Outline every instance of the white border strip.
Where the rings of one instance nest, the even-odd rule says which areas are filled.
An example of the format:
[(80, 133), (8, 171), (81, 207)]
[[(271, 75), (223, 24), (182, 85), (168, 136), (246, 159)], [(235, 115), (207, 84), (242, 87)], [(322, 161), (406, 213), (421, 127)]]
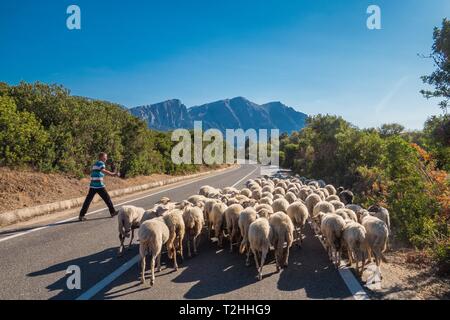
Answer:
[(235, 187), (244, 180), (248, 177), (252, 175), (259, 167), (257, 165), (256, 167), (252, 172), (245, 176), (233, 185), (232, 184), (233, 189)]

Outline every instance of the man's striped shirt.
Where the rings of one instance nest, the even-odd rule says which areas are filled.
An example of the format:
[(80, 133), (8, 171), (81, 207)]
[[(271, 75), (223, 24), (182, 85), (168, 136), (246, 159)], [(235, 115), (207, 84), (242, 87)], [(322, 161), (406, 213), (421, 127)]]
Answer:
[(105, 175), (101, 170), (106, 168), (105, 163), (99, 160), (93, 166), (91, 172), (91, 179), (90, 188), (104, 188), (105, 186), (103, 180), (103, 179)]

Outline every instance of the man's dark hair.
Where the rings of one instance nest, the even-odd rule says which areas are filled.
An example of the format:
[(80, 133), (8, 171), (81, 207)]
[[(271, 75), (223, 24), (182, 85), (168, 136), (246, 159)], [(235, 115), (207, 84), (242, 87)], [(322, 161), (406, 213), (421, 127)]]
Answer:
[(107, 153), (103, 152), (99, 153), (98, 156), (99, 160), (101, 157), (102, 159), (102, 157), (107, 155)]

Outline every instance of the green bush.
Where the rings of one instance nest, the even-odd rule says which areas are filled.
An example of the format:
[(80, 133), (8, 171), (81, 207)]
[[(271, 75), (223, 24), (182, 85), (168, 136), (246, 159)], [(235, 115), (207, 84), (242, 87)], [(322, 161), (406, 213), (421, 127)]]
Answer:
[(49, 139), (49, 135), (43, 128), (39, 122), (33, 114), (25, 111), (18, 111), (14, 102), (10, 97), (0, 97), (0, 166), (23, 166), (28, 165), (38, 169), (44, 170), (49, 168), (52, 158), (51, 145)]

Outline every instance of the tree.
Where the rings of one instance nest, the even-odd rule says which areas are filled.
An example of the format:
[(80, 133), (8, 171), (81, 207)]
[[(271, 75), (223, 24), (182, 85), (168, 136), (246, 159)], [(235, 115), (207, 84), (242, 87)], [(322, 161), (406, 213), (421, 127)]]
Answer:
[(404, 126), (401, 125), (397, 123), (392, 123), (390, 124), (384, 124), (380, 127), (379, 132), (382, 137), (387, 137), (400, 134), (405, 130)]
[(429, 85), (434, 86), (435, 90), (434, 91), (426, 90), (421, 90), (421, 92), (427, 99), (432, 98), (443, 98), (443, 100), (438, 104), (446, 115), (450, 98), (450, 21), (444, 18), (443, 20), (441, 29), (435, 27), (433, 35), (434, 42), (432, 48), (432, 52), (430, 56), (433, 60), (435, 65), (437, 68), (431, 75), (422, 77), (423, 82)]

